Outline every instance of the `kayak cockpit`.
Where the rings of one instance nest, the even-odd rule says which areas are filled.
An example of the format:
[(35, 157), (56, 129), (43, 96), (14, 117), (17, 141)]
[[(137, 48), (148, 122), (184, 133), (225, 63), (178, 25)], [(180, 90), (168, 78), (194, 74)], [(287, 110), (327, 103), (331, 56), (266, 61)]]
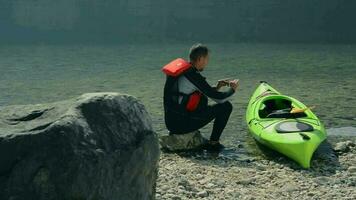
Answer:
[(295, 113), (290, 113), (290, 111), (297, 105), (293, 105), (293, 103), (291, 99), (290, 99), (286, 96), (281, 95), (277, 95), (272, 98), (267, 97), (262, 100), (259, 106), (256, 106), (259, 108), (258, 111), (259, 118), (296, 118), (307, 117), (307, 115), (305, 112)]

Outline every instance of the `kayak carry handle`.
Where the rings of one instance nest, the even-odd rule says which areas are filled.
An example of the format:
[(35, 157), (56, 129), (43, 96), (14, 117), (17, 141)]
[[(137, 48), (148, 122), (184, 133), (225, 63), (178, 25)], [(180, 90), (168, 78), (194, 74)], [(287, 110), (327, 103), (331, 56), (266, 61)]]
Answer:
[(305, 140), (310, 140), (310, 137), (304, 133), (299, 133), (300, 136), (302, 136), (302, 139)]

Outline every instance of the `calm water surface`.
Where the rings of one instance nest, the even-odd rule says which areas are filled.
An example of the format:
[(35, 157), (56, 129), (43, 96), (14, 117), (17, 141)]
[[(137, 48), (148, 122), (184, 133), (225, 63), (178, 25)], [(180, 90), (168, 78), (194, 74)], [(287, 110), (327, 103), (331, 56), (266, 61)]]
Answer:
[[(141, 45), (119, 45), (115, 46), (91, 45), (26, 45), (0, 46), (0, 105), (41, 103), (62, 100), (88, 92), (117, 92), (126, 93), (136, 96), (146, 107), (152, 117), (154, 128), (160, 134), (167, 133), (164, 123), (162, 103), (162, 95), (165, 76), (160, 70), (163, 65), (177, 57), (187, 58), (187, 52), (191, 44), (145, 44)], [(235, 147), (239, 144), (250, 146), (256, 145), (248, 134), (245, 119), (245, 112), (248, 100), (260, 80), (265, 80), (282, 93), (295, 97), (308, 105), (316, 105), (315, 112), (327, 128), (350, 127), (356, 127), (356, 45), (324, 45), (290, 44), (279, 45), (265, 44), (216, 44), (207, 44), (211, 50), (210, 62), (203, 74), (211, 84), (215, 84), (218, 79), (229, 77), (240, 79), (240, 88), (232, 100), (234, 108), (230, 119), (221, 139), (229, 147)], [(200, 130), (208, 138), (212, 127), (211, 123), (206, 127)], [(335, 133), (330, 137), (338, 137)]]

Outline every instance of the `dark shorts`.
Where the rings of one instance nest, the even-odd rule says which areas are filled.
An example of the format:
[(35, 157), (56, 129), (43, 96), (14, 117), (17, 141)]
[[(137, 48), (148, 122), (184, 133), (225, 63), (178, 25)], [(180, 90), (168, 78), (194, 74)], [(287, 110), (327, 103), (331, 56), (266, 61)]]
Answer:
[(222, 132), (225, 127), (233, 108), (231, 103), (228, 101), (225, 102), (207, 106), (203, 109), (193, 112), (181, 112), (172, 110), (168, 110), (165, 115), (165, 121), (167, 129), (169, 130), (171, 134), (183, 134), (197, 130), (205, 126), (215, 118), (214, 125), (210, 139), (215, 140), (219, 140), (220, 136)]

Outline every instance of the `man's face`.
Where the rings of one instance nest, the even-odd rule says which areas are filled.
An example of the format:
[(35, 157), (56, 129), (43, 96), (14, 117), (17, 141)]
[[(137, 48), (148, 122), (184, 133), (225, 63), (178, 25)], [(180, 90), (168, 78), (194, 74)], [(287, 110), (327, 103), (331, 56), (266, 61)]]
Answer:
[(196, 67), (199, 71), (203, 71), (206, 66), (207, 66), (209, 58), (209, 55), (204, 56), (200, 57), (196, 63)]

